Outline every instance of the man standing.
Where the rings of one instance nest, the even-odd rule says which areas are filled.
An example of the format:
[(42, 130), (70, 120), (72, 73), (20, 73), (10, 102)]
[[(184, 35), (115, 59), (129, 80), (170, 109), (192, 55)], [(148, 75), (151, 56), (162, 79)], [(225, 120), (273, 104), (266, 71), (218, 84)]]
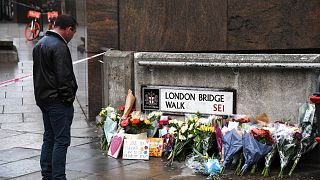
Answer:
[(59, 15), (55, 22), (54, 28), (51, 30), (46, 32), (46, 34), (35, 46), (33, 50), (33, 69), (34, 91), (36, 103), (41, 109), (43, 116), (44, 129), (42, 150), (41, 151), (40, 163), (42, 176), (44, 180), (54, 179), (55, 180), (65, 180), (66, 178), (65, 170), (67, 149), (70, 145), (71, 137), (70, 132), (74, 111), (73, 104), (78, 86), (76, 80), (73, 70), (71, 55), (67, 44), (73, 37), (76, 31), (77, 22), (74, 18), (68, 15)]

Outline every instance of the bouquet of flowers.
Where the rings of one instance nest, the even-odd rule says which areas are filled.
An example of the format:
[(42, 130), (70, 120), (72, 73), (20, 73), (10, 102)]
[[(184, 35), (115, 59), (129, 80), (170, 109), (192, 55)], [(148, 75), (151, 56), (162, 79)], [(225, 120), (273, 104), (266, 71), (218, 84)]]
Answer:
[(210, 117), (208, 118), (201, 118), (197, 120), (194, 131), (195, 137), (194, 135), (194, 140), (193, 149), (194, 149), (204, 155), (207, 154), (207, 153), (209, 149), (212, 145), (212, 143), (214, 140), (214, 133), (215, 129), (212, 125), (212, 122)]
[(210, 176), (206, 179), (219, 179), (219, 173), (221, 169), (221, 167), (218, 160), (217, 159), (209, 158), (208, 156), (204, 156), (198, 152), (196, 151), (194, 152), (197, 154), (193, 155), (192, 155), (186, 159), (186, 166), (191, 169), (192, 169), (194, 173), (200, 173), (205, 175), (209, 175)]
[[(163, 113), (159, 111), (155, 111), (151, 112), (149, 115), (148, 113), (147, 119), (151, 122), (153, 127), (155, 128), (153, 129), (149, 129), (148, 132), (148, 137), (154, 137), (154, 136), (159, 128), (160, 126), (160, 119)], [(161, 125), (162, 127), (162, 124)]]
[(279, 124), (280, 126), (277, 131), (276, 143), (278, 151), (280, 158), (280, 165), (281, 167), (280, 172), (278, 176), (279, 178), (283, 178), (283, 171), (284, 169), (287, 165), (289, 161), (294, 155), (296, 153), (296, 149), (300, 138), (301, 138), (301, 134), (298, 130), (297, 128), (288, 126), (284, 124)]
[(196, 118), (192, 119), (185, 119), (185, 121), (179, 120), (181, 121), (174, 119), (169, 121), (169, 126), (172, 134), (173, 134), (175, 141), (173, 149), (170, 154), (168, 158), (169, 161), (168, 161), (167, 165), (171, 165), (173, 164), (173, 160), (176, 158), (181, 161), (185, 159), (188, 154), (192, 151), (192, 146), (193, 138), (195, 135), (194, 131), (195, 125), (198, 120), (199, 119)]
[(245, 163), (242, 168), (240, 174), (242, 175), (247, 169), (250, 165), (253, 165), (252, 172), (253, 174), (255, 171), (256, 163), (263, 157), (268, 153), (271, 151), (272, 147), (269, 145), (264, 142), (266, 142), (270, 141), (270, 134), (268, 130), (260, 129), (255, 129), (255, 128), (250, 131), (250, 134), (246, 133), (244, 134), (243, 141), (243, 154), (245, 159)]
[(120, 123), (120, 126), (124, 129), (125, 133), (132, 134), (138, 134), (140, 133), (147, 132), (147, 130), (154, 129), (153, 124), (152, 126), (152, 121), (149, 120), (146, 115), (142, 115), (141, 112), (137, 111), (133, 111), (132, 113), (127, 116), (123, 116)]
[(275, 156), (277, 152), (277, 148), (276, 144), (274, 144), (272, 145), (272, 149), (265, 157), (265, 166), (262, 172), (262, 175), (266, 177), (269, 176), (271, 163), (272, 163)]
[(104, 151), (106, 151), (111, 142), (111, 140), (113, 136), (116, 132), (118, 127), (118, 123), (120, 119), (120, 117), (114, 108), (110, 106), (107, 107), (102, 109), (99, 114), (99, 120), (96, 125), (102, 129), (103, 129), (103, 133), (101, 139), (101, 149)]
[(299, 118), (301, 129), (302, 135), (298, 148), (296, 156), (294, 158), (294, 163), (289, 173), (289, 176), (291, 176), (302, 155), (308, 152), (313, 149), (316, 145), (317, 143), (314, 139), (316, 135), (315, 134), (315, 130), (313, 124), (315, 109), (315, 105), (313, 104), (306, 103), (300, 107), (299, 112)]
[(232, 129), (231, 131), (226, 132), (222, 139), (223, 145), (223, 152), (224, 157), (223, 158), (224, 160), (222, 164), (221, 165), (221, 173), (223, 173), (226, 166), (227, 165), (231, 162), (235, 154), (236, 155), (241, 150), (243, 146), (242, 135), (236, 129)]

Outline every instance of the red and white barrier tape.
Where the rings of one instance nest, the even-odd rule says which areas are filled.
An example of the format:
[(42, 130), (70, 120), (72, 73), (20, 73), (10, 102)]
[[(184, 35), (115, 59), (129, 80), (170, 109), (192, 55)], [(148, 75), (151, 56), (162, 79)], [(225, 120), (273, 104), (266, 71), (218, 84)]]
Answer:
[[(31, 74), (28, 74), (28, 75), (12, 79), (1, 82), (0, 83), (0, 87), (1, 87), (11, 84), (15, 83), (21, 80), (30, 78), (34, 75)], [(104, 52), (102, 53), (97, 54), (93, 56), (92, 56), (82, 59), (75, 61), (72, 63), (73, 65), (89, 60), (102, 55), (106, 53)]]

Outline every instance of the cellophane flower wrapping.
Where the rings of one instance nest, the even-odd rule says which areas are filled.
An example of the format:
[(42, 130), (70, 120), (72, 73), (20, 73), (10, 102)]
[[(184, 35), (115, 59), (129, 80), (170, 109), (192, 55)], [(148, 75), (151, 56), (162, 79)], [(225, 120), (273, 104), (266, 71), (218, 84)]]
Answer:
[(272, 150), (272, 146), (262, 143), (257, 140), (252, 136), (248, 133), (245, 133), (243, 137), (243, 153), (245, 160), (245, 162), (241, 169), (241, 174), (242, 174), (246, 171), (249, 166), (253, 165), (259, 161), (261, 159), (268, 153)]
[(98, 127), (102, 128), (103, 132), (101, 139), (101, 149), (104, 151), (106, 151), (110, 144), (113, 136), (116, 132), (118, 128), (118, 123), (120, 118), (116, 111), (113, 107), (109, 106), (107, 107), (102, 109), (99, 114), (99, 120), (97, 123), (97, 127)]
[(208, 179), (210, 178), (219, 176), (219, 173), (221, 169), (221, 167), (218, 159), (214, 159), (206, 157), (198, 153), (197, 155), (197, 153), (194, 155), (190, 155), (186, 160), (186, 166), (191, 169), (192, 169), (193, 173), (204, 174), (202, 175), (207, 175), (209, 176)]
[(148, 137), (154, 137), (160, 127), (160, 119), (163, 113), (159, 111), (154, 111), (150, 113), (149, 113), (147, 117), (147, 118), (151, 123), (154, 128), (152, 129), (148, 129)]
[(235, 154), (239, 152), (242, 148), (243, 147), (243, 143), (242, 136), (238, 133), (236, 129), (232, 129), (231, 131), (226, 132), (222, 139), (224, 150), (224, 160), (221, 166), (223, 168), (231, 162)]
[(170, 133), (174, 136), (175, 142), (173, 148), (168, 158), (169, 161), (168, 161), (167, 165), (171, 166), (173, 164), (173, 160), (177, 159), (179, 161), (184, 161), (186, 157), (186, 156), (190, 154), (192, 150), (192, 144), (194, 135), (193, 132), (195, 124), (195, 122), (198, 120), (194, 118), (195, 119), (185, 120), (180, 120), (174, 119), (170, 120), (168, 126), (174, 131)]
[(173, 136), (174, 134), (175, 144), (171, 153), (173, 155), (168, 157), (171, 159), (170, 163), (171, 165), (174, 158), (180, 161), (185, 160), (186, 156), (193, 152), (194, 150), (198, 152), (203, 155), (207, 154), (209, 149), (213, 146), (213, 142), (215, 142), (215, 132), (214, 134), (215, 129), (212, 122), (213, 122), (214, 117), (212, 116), (205, 118), (198, 114), (187, 114), (184, 120), (175, 120), (177, 119), (169, 120), (168, 126), (174, 129)]
[(276, 144), (274, 144), (272, 145), (272, 149), (265, 157), (265, 166), (262, 173), (263, 176), (269, 176), (270, 172), (270, 167), (272, 163), (277, 152), (277, 148)]
[(299, 109), (299, 122), (301, 133), (301, 138), (300, 143), (299, 143), (297, 148), (297, 152), (294, 158), (294, 163), (289, 173), (290, 177), (291, 176), (302, 155), (308, 152), (314, 148), (317, 144), (317, 143), (314, 139), (316, 135), (316, 131), (315, 126), (313, 126), (314, 123), (315, 105), (310, 103), (304, 103)]
[[(199, 118), (196, 122), (193, 128), (193, 133), (195, 134), (191, 136), (195, 137), (193, 139), (193, 149), (197, 150), (199, 152), (203, 155), (206, 155), (210, 147), (211, 148), (212, 147), (212, 143), (215, 141), (215, 137), (214, 134), (215, 128), (213, 127), (211, 118), (210, 117), (208, 118)], [(190, 126), (189, 129), (191, 128)]]
[(149, 130), (153, 130), (154, 128), (152, 121), (148, 119), (146, 114), (143, 114), (139, 111), (133, 111), (127, 116), (122, 116), (121, 120), (120, 125), (125, 131), (125, 133), (132, 134), (138, 134), (147, 132)]
[(283, 171), (289, 162), (289, 161), (295, 154), (297, 150), (298, 141), (297, 137), (295, 137), (296, 132), (298, 132), (298, 128), (294, 127), (291, 127), (284, 124), (279, 124), (280, 127), (278, 128), (277, 133), (277, 147), (280, 159), (280, 170), (279, 177), (282, 178), (283, 176)]

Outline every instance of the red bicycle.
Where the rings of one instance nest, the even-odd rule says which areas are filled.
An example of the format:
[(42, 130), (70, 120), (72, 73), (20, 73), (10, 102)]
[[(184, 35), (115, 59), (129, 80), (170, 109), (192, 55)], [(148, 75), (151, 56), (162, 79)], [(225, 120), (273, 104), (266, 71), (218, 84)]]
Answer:
[(31, 19), (31, 22), (27, 23), (25, 29), (24, 33), (27, 40), (31, 41), (35, 39), (39, 36), (41, 30), (40, 27), (39, 21), (41, 16), (41, 12), (39, 11), (33, 10), (29, 10), (27, 16), (27, 17)]
[[(39, 35), (41, 31), (40, 25), (39, 23), (41, 15), (42, 14), (40, 10), (29, 10), (27, 16), (30, 20), (31, 18), (31, 22), (27, 23), (24, 32), (25, 36), (28, 41), (31, 41), (39, 37)], [(49, 11), (48, 13), (47, 11), (48, 23), (48, 30), (52, 29), (53, 28), (54, 22), (58, 16), (58, 11)]]

